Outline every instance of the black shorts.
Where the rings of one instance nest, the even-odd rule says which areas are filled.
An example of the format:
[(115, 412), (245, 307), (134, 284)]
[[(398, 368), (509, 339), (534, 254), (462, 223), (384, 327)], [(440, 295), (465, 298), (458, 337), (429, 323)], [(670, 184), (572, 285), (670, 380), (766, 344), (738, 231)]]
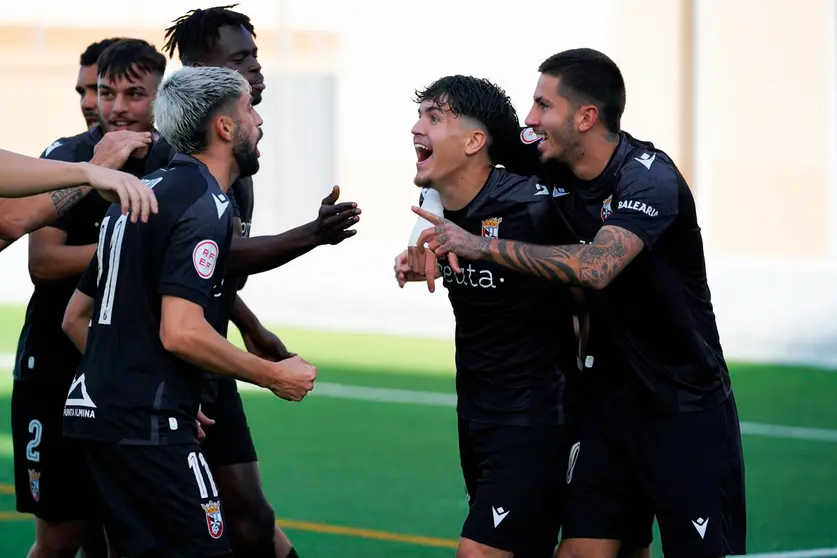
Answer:
[[(578, 384), (573, 391), (568, 391), (565, 408), (567, 419), (566, 436), (568, 448), (566, 454), (568, 475), (565, 481), (570, 482), (580, 450), (580, 444), (581, 430), (585, 421), (591, 419), (591, 410), (594, 409), (591, 391)], [(653, 541), (654, 514), (648, 501), (638, 501), (632, 508), (626, 520), (620, 555), (628, 556), (633, 554), (636, 550), (649, 547)]]
[(214, 467), (256, 462), (258, 459), (236, 382), (233, 378), (223, 377), (216, 380), (217, 384), (217, 391), (214, 400), (210, 402), (203, 402), (201, 406), (202, 412), (209, 418), (214, 420), (216, 424), (203, 427), (207, 437), (202, 441), (202, 449), (210, 466)]
[(512, 552), (519, 558), (552, 558), (562, 521), (560, 514), (563, 501), (564, 477), (567, 461), (563, 426), (548, 424), (525, 426), (497, 425), (463, 421), (459, 419), (459, 438), (460, 458), (470, 509), (462, 529), (461, 536), (491, 547)]
[(230, 551), (223, 508), (213, 477), (197, 443), (157, 446), (132, 446), (83, 441), (79, 443), (98, 491), (105, 529), (110, 540), (123, 558), (134, 558), (149, 555), (171, 558), (201, 558), (229, 555)]
[(580, 440), (574, 460), (567, 471), (568, 488), (563, 537), (626, 540), (636, 533), (637, 510), (655, 515), (659, 524), (663, 554), (688, 558), (714, 558), (718, 556), (746, 554), (746, 514), (743, 455), (737, 410), (731, 395), (723, 404), (707, 410), (663, 415), (649, 415), (620, 402), (602, 400), (581, 426)]
[(31, 514), (47, 522), (62, 522), (95, 519), (98, 515), (94, 499), (89, 498), (93, 489), (84, 460), (80, 454), (74, 441), (63, 437), (63, 409), (71, 379), (64, 385), (53, 378), (14, 380), (11, 409), (11, 416), (13, 441), (16, 508), (18, 512)]

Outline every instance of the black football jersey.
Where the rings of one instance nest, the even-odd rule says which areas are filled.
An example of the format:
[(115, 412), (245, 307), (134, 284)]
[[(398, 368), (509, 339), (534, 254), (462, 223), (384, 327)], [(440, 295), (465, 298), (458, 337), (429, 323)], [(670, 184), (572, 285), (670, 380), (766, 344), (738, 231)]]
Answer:
[[(14, 376), (19, 380), (47, 377), (55, 380), (54, 385), (62, 391), (75, 372), (82, 356), (63, 331), (61, 325), (67, 304), (80, 279), (80, 275), (54, 281), (36, 282), (27, 309), (19, 343)], [(111, 204), (93, 190), (66, 213), (48, 226), (63, 230), (67, 236), (66, 244), (70, 246), (94, 245), (98, 240), (100, 222)], [(58, 139), (45, 149), (40, 158), (70, 162), (86, 162), (93, 158), (95, 145), (103, 138), (101, 128), (97, 127), (76, 136)], [(166, 166), (174, 155), (171, 147), (162, 139), (155, 142), (144, 159), (129, 158), (122, 170), (139, 177)]]
[[(492, 262), (460, 260), (461, 274), (455, 274), (447, 262), (439, 264), (456, 320), (456, 380), (459, 414), (463, 419), (480, 422), (523, 425), (544, 421), (562, 422), (565, 372), (576, 363), (571, 301), (567, 287), (515, 272)], [(541, 244), (556, 244), (566, 240), (566, 234), (550, 197), (536, 178), (525, 178), (496, 167), (476, 197), (462, 210), (445, 212), (445, 217), (470, 232), (483, 237), (517, 240)]]
[(79, 283), (79, 290), (94, 298), (95, 306), (85, 353), (67, 398), (64, 411), (66, 436), (121, 444), (160, 445), (194, 441), (202, 371), (165, 350), (160, 339), (161, 302), (164, 296), (183, 298), (203, 307), (208, 321), (218, 310), (215, 301), (220, 292), (231, 240), (232, 204), (204, 164), (191, 157), (177, 154), (167, 168), (151, 174), (142, 180), (155, 190), (160, 212), (152, 216), (147, 224), (132, 224), (117, 205), (111, 207), (102, 222), (96, 256)]
[(638, 140), (622, 131), (619, 144), (604, 171), (593, 181), (581, 181), (562, 165), (551, 162), (542, 166), (538, 160), (536, 135), (524, 129), (521, 133), (522, 157), (512, 165), (524, 172), (538, 175), (548, 184), (561, 219), (573, 236), (573, 243), (590, 243), (603, 226), (612, 225), (633, 233), (643, 241), (645, 248), (610, 285), (601, 290), (584, 289), (591, 314), (591, 331), (588, 349), (593, 385), (608, 396), (632, 400), (644, 408), (667, 412), (699, 410), (710, 407), (724, 400), (730, 392), (730, 380), (719, 337), (706, 275), (704, 251), (693, 195), (685, 180), (670, 157), (651, 143)]

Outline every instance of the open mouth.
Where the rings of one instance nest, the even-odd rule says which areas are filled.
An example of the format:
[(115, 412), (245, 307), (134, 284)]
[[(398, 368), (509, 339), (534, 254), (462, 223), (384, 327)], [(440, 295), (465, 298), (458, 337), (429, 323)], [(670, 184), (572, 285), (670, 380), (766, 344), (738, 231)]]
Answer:
[(428, 145), (421, 143), (415, 141), (414, 146), (417, 156), (417, 162), (420, 164), (425, 162), (431, 158), (433, 151)]

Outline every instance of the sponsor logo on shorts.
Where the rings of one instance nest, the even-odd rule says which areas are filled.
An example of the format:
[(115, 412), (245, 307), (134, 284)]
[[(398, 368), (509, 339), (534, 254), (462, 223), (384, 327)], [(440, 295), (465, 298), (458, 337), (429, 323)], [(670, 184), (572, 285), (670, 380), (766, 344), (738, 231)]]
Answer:
[(208, 531), (210, 535), (213, 539), (218, 539), (222, 536), (224, 529), (223, 519), (220, 507), (220, 501), (209, 500), (206, 504), (202, 504), (201, 506), (205, 512)]
[(502, 507), (492, 507), (494, 527), (497, 528), (500, 524), (510, 512), (510, 510), (506, 510)]
[(30, 469), (28, 471), (29, 476), (29, 480), (30, 492), (34, 501), (37, 502), (39, 501), (40, 493), (40, 489), (39, 485), (40, 481), (40, 472)]
[(708, 526), (709, 518), (703, 519), (705, 518), (699, 518), (696, 520), (692, 520), (693, 525), (702, 539), (706, 538), (705, 537), (706, 530)]

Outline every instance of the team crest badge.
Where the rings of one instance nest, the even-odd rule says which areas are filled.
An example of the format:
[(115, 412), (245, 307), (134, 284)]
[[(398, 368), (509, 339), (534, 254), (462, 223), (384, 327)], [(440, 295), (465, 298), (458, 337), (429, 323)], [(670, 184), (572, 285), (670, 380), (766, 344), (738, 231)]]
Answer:
[(491, 238), (499, 238), (499, 226), (503, 219), (501, 218), (495, 217), (482, 220), (482, 227), (481, 236)]
[(210, 535), (213, 539), (218, 539), (222, 536), (224, 529), (223, 519), (220, 507), (220, 501), (214, 501), (210, 500), (206, 504), (202, 504), (201, 506), (205, 512), (208, 530)]
[(602, 204), (601, 215), (602, 221), (605, 221), (612, 213), (611, 203), (612, 199), (612, 194), (604, 200)]
[(37, 502), (39, 501), (40, 491), (40, 472), (30, 469), (28, 470), (29, 478), (30, 491), (34, 501)]

